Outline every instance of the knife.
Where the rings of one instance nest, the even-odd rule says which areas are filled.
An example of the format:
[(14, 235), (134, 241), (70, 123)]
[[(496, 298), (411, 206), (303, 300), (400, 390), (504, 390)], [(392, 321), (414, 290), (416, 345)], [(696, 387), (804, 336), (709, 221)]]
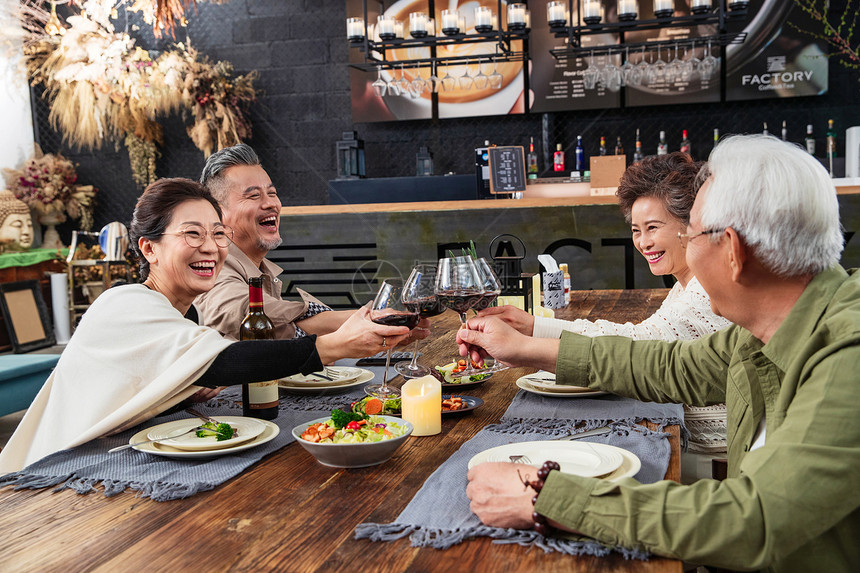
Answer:
[(611, 428), (606, 426), (590, 430), (575, 434), (571, 434), (560, 438), (554, 438), (553, 441), (568, 441), (577, 440), (581, 438), (589, 437), (609, 433), (611, 432)]

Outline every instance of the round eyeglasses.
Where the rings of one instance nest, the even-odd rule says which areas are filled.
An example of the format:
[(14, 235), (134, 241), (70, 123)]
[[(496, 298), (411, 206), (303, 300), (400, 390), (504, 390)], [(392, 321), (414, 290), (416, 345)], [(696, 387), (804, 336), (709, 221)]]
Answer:
[(696, 233), (678, 233), (677, 236), (683, 248), (686, 248), (687, 244), (690, 240), (699, 236), (723, 232), (725, 229), (710, 229), (712, 230), (707, 230)]
[(206, 239), (207, 235), (211, 235), (213, 240), (217, 246), (223, 248), (228, 247), (233, 237), (234, 232), (231, 227), (222, 225), (214, 227), (212, 230), (207, 230), (201, 226), (195, 225), (190, 225), (177, 232), (173, 233), (162, 233), (162, 235), (183, 235), (188, 247), (197, 248), (203, 245)]

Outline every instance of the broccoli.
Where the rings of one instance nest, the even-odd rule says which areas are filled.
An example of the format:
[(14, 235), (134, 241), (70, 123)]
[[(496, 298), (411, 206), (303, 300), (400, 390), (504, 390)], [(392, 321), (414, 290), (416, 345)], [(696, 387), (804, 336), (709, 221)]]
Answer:
[(215, 423), (207, 422), (201, 425), (201, 429), (197, 430), (196, 436), (200, 438), (212, 436), (216, 436), (216, 441), (222, 441), (230, 439), (234, 436), (236, 432), (229, 424), (225, 423), (213, 424)]
[(336, 429), (341, 429), (347, 425), (350, 421), (359, 421), (368, 417), (361, 413), (355, 412), (346, 412), (340, 409), (333, 409), (331, 413), (331, 419)]

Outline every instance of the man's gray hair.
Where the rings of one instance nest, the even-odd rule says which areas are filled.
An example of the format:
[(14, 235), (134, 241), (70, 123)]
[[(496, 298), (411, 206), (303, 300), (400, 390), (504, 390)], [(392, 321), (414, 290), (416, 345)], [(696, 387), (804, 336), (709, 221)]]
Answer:
[(729, 137), (720, 142), (710, 155), (709, 169), (713, 179), (701, 212), (702, 230), (734, 228), (766, 269), (780, 276), (793, 277), (818, 273), (838, 263), (843, 247), (843, 238), (836, 192), (833, 182), (820, 162), (796, 145), (783, 142), (773, 136), (746, 135)]
[(220, 204), (224, 204), (228, 196), (226, 187), (222, 184), (224, 171), (233, 166), (242, 165), (252, 166), (261, 165), (259, 158), (253, 149), (247, 144), (242, 143), (222, 149), (210, 155), (205, 164), (199, 182), (208, 189)]

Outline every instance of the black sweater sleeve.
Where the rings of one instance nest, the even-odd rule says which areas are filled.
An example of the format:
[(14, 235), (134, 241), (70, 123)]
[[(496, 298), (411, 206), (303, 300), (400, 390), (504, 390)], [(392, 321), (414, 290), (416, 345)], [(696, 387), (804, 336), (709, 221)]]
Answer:
[(323, 366), (315, 346), (316, 335), (284, 340), (256, 340), (235, 342), (223, 350), (215, 359), (207, 370), (194, 384), (199, 386), (210, 387), (226, 386), (244, 383), (259, 382), (276, 379), (299, 373), (306, 374), (321, 370)]

